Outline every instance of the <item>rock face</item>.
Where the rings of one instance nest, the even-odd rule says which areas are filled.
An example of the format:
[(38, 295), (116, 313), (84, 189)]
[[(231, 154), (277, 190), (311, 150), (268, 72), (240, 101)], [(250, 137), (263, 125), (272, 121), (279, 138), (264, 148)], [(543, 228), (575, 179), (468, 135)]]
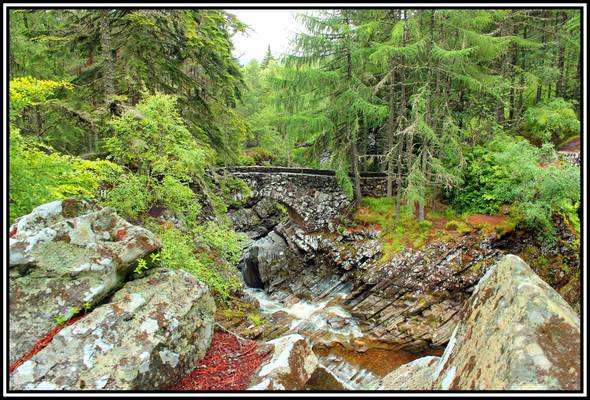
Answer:
[(551, 221), (555, 229), (556, 244), (549, 246), (543, 243), (530, 232), (524, 231), (515, 231), (501, 240), (498, 247), (505, 250), (509, 253), (518, 255), (533, 269), (536, 274), (558, 292), (579, 315), (581, 310), (581, 282), (580, 241), (572, 231), (571, 227), (559, 215), (555, 215)]
[(230, 210), (228, 214), (232, 223), (236, 230), (246, 233), (250, 239), (258, 239), (269, 233), (285, 216), (273, 200), (267, 198), (263, 198), (258, 201), (251, 202), (244, 207), (232, 210)]
[(317, 358), (302, 336), (298, 334), (293, 334), (278, 338), (266, 343), (275, 347), (270, 360), (262, 365), (254, 378), (255, 384), (247, 390), (302, 390), (318, 366), (318, 360)]
[(403, 365), (391, 373), (385, 376), (383, 380), (383, 390), (400, 390), (419, 391), (432, 390), (432, 385), (433, 375), (440, 358), (435, 356), (426, 356)]
[(246, 284), (250, 287), (259, 288), (264, 288), (271, 291), (277, 286), (284, 282), (289, 276), (289, 271), (296, 265), (301, 264), (296, 255), (291, 251), (283, 237), (272, 231), (266, 236), (256, 241), (249, 246), (244, 253), (242, 260), (238, 267), (242, 271), (242, 275)]
[(84, 318), (61, 330), (48, 346), (16, 369), (10, 377), (10, 388), (14, 390), (77, 390), (84, 389), (139, 390), (166, 389), (175, 385), (181, 377), (191, 370), (204, 355), (211, 342), (215, 305), (208, 288), (186, 272), (179, 270), (155, 269), (144, 278), (129, 282), (113, 296), (109, 303), (99, 306)]
[(419, 347), (431, 344), (442, 345), (447, 342), (460, 317), (460, 311), (469, 297), (474, 286), (486, 270), (499, 257), (499, 251), (494, 249), (490, 239), (476, 235), (466, 235), (456, 243), (438, 242), (430, 243), (420, 250), (406, 251), (396, 255), (388, 263), (371, 265), (362, 276), (361, 280), (347, 302), (353, 315), (370, 323), (375, 336), (382, 339), (387, 338), (400, 343), (412, 343)]
[(396, 386), (411, 366), (394, 371), (387, 379), (391, 384), (385, 389), (396, 390), (401, 388), (415, 390), (427, 388), (437, 390), (579, 390), (581, 381), (580, 366), (580, 322), (574, 311), (549, 285), (544, 282), (518, 256), (508, 255), (487, 272), (480, 282), (466, 306), (461, 319), (454, 332), (444, 354), (436, 364), (430, 382), (423, 382), (418, 386), (408, 385)]
[(55, 318), (68, 319), (78, 310), (95, 305), (122, 284), (134, 261), (159, 248), (160, 244), (154, 234), (143, 228), (131, 224), (121, 218), (110, 208), (96, 208), (87, 202), (70, 199), (52, 202), (35, 208), (30, 214), (16, 219), (10, 230), (9, 332), (10, 338), (9, 359), (11, 364), (23, 355), (56, 324)]
[[(317, 303), (343, 292), (343, 301), (354, 317), (359, 319), (364, 332), (376, 339), (388, 341), (396, 345), (413, 345), (417, 352), (430, 345), (442, 345), (447, 342), (459, 318), (461, 309), (476, 284), (488, 267), (494, 263), (501, 252), (493, 248), (490, 238), (483, 238), (477, 234), (467, 235), (454, 243), (440, 242), (432, 243), (419, 250), (401, 252), (385, 263), (380, 260), (382, 254), (380, 241), (374, 239), (375, 231), (334, 233), (306, 233), (294, 223), (281, 223), (267, 236), (252, 243), (245, 253), (243, 265), (257, 266), (257, 279), (267, 292), (281, 299), (295, 297)], [(252, 282), (255, 273), (244, 274), (248, 269), (242, 268), (246, 283)]]

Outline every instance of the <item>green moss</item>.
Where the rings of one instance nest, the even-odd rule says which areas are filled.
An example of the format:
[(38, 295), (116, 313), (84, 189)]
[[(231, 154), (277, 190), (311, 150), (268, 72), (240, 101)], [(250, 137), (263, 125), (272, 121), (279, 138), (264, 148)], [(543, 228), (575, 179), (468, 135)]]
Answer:
[(255, 327), (258, 327), (264, 325), (265, 321), (265, 319), (259, 314), (252, 314), (254, 313), (247, 315), (247, 319), (254, 324)]
[[(459, 235), (470, 231), (470, 227), (464, 222), (460, 220), (457, 212), (447, 207), (436, 213), (427, 213), (425, 221), (417, 222), (410, 207), (401, 207), (400, 217), (396, 219), (396, 212), (395, 199), (366, 197), (354, 216), (354, 220), (363, 225), (372, 227), (381, 231), (380, 236), (383, 242), (383, 252), (382, 261), (388, 260), (394, 255), (407, 248), (417, 249), (422, 247), (431, 240), (450, 240)], [(449, 215), (457, 219), (450, 227), (456, 229), (449, 229), (443, 224)]]
[(482, 261), (478, 261), (470, 267), (469, 266), (469, 271), (474, 272), (472, 273), (476, 273), (486, 264)]

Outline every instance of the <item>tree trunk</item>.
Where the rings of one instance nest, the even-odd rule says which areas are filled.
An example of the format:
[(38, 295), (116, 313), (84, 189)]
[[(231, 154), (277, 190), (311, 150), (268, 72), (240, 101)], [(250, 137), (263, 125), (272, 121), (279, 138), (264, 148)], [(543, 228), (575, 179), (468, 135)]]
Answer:
[[(418, 222), (420, 222), (424, 221), (425, 214), (424, 212), (425, 194), (425, 190), (423, 193), (424, 195), (421, 201), (419, 201), (418, 206), (418, 213), (417, 218)], [(423, 145), (423, 149), (421, 155), (421, 168), (423, 172), (425, 171), (427, 166), (426, 153), (426, 149), (425, 145)]]
[[(400, 136), (398, 141), (399, 145), (398, 154), (397, 172), (396, 195), (396, 219), (399, 219), (401, 207), (402, 187), (402, 172), (403, 168), (402, 161), (403, 163), (402, 157), (404, 137)], [(406, 102), (406, 95), (404, 81), (404, 72), (403, 68), (400, 72), (400, 81), (401, 85), (400, 96), (399, 124), (398, 125), (401, 131), (403, 129), (405, 124)], [(411, 153), (411, 139), (409, 142), (410, 146), (406, 151)], [(404, 39), (405, 37), (405, 31), (404, 33)], [(403, 64), (403, 57), (402, 62)]]
[[(394, 91), (395, 79), (394, 62), (392, 58), (390, 62), (390, 75), (389, 98), (389, 114), (387, 124), (387, 129), (388, 133), (387, 140), (387, 152), (391, 152), (394, 145), (395, 123), (395, 89)], [(393, 154), (390, 154), (387, 163), (388, 167), (387, 172), (387, 198), (391, 198), (393, 194), (393, 181), (394, 169)]]
[(112, 49), (109, 15), (109, 9), (103, 9), (99, 12), (101, 16), (100, 21), (100, 41), (103, 60), (102, 74), (103, 82), (103, 93), (105, 102), (108, 104), (115, 95), (115, 86), (113, 72), (114, 74), (114, 61)]
[(355, 202), (359, 205), (362, 201), (362, 196), (360, 179), (360, 175), (358, 167), (358, 154), (357, 145), (354, 139), (351, 144), (351, 157), (354, 180)]
[[(565, 44), (560, 39), (560, 45), (558, 53), (557, 67), (559, 71), (559, 75), (558, 79), (556, 83), (556, 97), (563, 97), (565, 73)], [(561, 24), (565, 24), (567, 20), (567, 14), (563, 13), (562, 12), (561, 16)]]

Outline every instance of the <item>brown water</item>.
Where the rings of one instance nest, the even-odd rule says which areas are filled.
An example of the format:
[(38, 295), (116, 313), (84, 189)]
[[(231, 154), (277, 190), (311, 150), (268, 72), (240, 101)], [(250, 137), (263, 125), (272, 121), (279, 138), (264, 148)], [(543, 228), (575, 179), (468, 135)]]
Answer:
[[(430, 355), (441, 356), (445, 348), (431, 348), (418, 352), (408, 351), (399, 345), (366, 336), (355, 320), (341, 303), (344, 295), (340, 294), (319, 303), (311, 303), (303, 300), (287, 306), (263, 292), (251, 290), (250, 294), (258, 300), (262, 312), (269, 314), (282, 313), (280, 321), (289, 327), (289, 333), (298, 333), (306, 337), (321, 365), (333, 375), (320, 371), (312, 377), (306, 386), (307, 390), (374, 390), (379, 388), (383, 377), (400, 366), (419, 358)], [(328, 322), (335, 319), (340, 322), (335, 325)]]

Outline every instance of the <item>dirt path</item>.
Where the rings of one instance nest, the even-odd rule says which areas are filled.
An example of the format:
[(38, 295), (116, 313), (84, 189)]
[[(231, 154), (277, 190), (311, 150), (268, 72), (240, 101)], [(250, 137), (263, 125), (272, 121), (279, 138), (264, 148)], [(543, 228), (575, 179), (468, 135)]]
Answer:
[(581, 141), (580, 136), (577, 136), (563, 143), (558, 147), (558, 151), (565, 151), (576, 152), (580, 151), (581, 147)]

